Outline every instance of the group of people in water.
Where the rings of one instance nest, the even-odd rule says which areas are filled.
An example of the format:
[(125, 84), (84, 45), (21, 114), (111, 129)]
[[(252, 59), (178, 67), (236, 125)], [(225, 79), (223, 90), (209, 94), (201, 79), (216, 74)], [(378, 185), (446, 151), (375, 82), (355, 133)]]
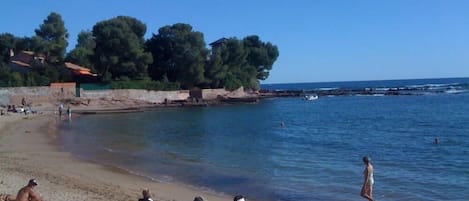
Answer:
[[(63, 112), (64, 108), (63, 104), (60, 104), (58, 108), (58, 112), (60, 117), (62, 117)], [(68, 105), (67, 110), (66, 110), (68, 118), (71, 119), (72, 110), (71, 109), (70, 105)]]

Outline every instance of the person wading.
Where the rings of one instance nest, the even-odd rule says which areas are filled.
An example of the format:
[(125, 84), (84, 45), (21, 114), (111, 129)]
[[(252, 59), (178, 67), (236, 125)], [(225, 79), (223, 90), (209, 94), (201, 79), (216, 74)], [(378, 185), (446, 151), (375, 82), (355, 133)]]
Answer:
[(374, 178), (373, 175), (374, 169), (371, 163), (371, 159), (368, 157), (366, 156), (362, 158), (365, 165), (365, 169), (363, 173), (364, 175), (364, 181), (360, 195), (365, 198), (369, 200), (367, 201), (374, 201), (373, 197), (372, 196), (372, 191), (374, 182)]

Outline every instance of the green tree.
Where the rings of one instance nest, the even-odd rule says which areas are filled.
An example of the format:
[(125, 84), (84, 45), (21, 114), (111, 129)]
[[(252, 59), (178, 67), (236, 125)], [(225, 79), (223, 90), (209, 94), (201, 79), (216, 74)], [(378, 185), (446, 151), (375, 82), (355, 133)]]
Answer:
[(36, 37), (26, 37), (20, 38), (13, 35), (9, 33), (4, 33), (0, 34), (0, 59), (5, 62), (8, 63), (10, 58), (10, 48), (14, 51), (34, 51), (34, 50), (39, 48), (38, 46), (40, 45)]
[(18, 39), (13, 35), (9, 33), (2, 33), (4, 34), (0, 34), (0, 62), (5, 63), (3, 64), (8, 64), (8, 63), (10, 59), (10, 50), (14, 50), (15, 48), (16, 43)]
[(12, 72), (10, 75), (10, 77), (8, 82), (8, 86), (9, 86), (13, 87), (24, 86), (24, 79), (22, 75), (20, 73), (16, 72)]
[(226, 88), (231, 90), (236, 89), (242, 86), (246, 88), (257, 88), (257, 85), (251, 86), (250, 81), (256, 75), (253, 72), (252, 67), (248, 66), (247, 63), (248, 53), (245, 48), (243, 42), (235, 38), (231, 38), (222, 46), (225, 46), (224, 50), (221, 54), (225, 64), (228, 65), (227, 77), (223, 80), (223, 84)]
[(231, 38), (225, 40), (212, 49), (212, 54), (209, 61), (206, 66), (205, 75), (210, 87), (224, 87), (231, 90), (236, 89), (242, 86), (246, 88), (259, 89), (259, 79), (263, 80), (268, 77), (274, 63), (279, 55), (277, 47), (269, 42), (266, 43), (261, 41), (257, 35), (245, 37), (242, 41), (235, 38)]
[(209, 83), (212, 88), (217, 88), (224, 87), (228, 89), (236, 89), (244, 85), (242, 81), (244, 74), (243, 76), (242, 68), (246, 63), (247, 53), (244, 49), (243, 43), (239, 40), (235, 38), (231, 38), (226, 40), (222, 43), (212, 49), (212, 54), (208, 63), (206, 67), (206, 76)]
[(146, 25), (140, 21), (134, 18), (126, 16), (119, 16), (112, 19), (99, 22), (93, 28), (93, 34), (96, 44), (94, 55), (94, 61), (95, 67), (101, 75), (104, 80), (111, 79), (119, 79), (125, 77), (132, 79), (141, 79), (146, 77), (148, 65), (152, 62), (152, 55), (144, 51), (144, 35), (146, 31)]
[(259, 88), (259, 82), (257, 78), (257, 69), (249, 63), (249, 51), (245, 46), (244, 42), (236, 38), (231, 38), (224, 41), (224, 42), (213, 48), (211, 58), (206, 67), (206, 76), (210, 82), (210, 86), (223, 87), (230, 90), (236, 89), (242, 86), (246, 88), (257, 89)]
[(208, 53), (202, 33), (198, 32), (192, 30), (192, 26), (188, 24), (179, 23), (169, 26), (165, 26), (159, 29), (157, 35), (153, 34), (152, 38), (148, 40), (146, 44), (147, 48), (152, 54), (154, 58), (154, 62), (149, 66), (149, 75), (155, 80), (162, 80), (166, 79), (172, 82), (177, 82), (181, 84), (182, 88), (189, 89), (202, 86), (205, 84), (205, 80), (204, 73), (205, 63)]
[(22, 38), (18, 38), (16, 43), (15, 48), (16, 51), (21, 51), (23, 50), (28, 51), (33, 51), (35, 50), (37, 45), (34, 41), (33, 38), (28, 37), (24, 37)]
[(222, 50), (218, 50), (215, 54), (211, 55), (210, 59), (207, 63), (205, 69), (205, 76), (206, 84), (208, 88), (219, 88), (223, 87), (223, 80), (225, 80), (227, 73), (228, 67), (229, 66), (224, 64), (220, 53), (221, 51)]
[(94, 39), (93, 33), (90, 31), (81, 31), (78, 35), (77, 43), (76, 47), (81, 47), (92, 50), (96, 47), (96, 43)]
[(68, 40), (68, 33), (64, 22), (61, 16), (57, 13), (53, 12), (47, 16), (47, 17), (39, 27), (39, 28), (35, 30), (36, 35), (33, 39), (37, 45), (35, 50), (39, 53), (44, 53), (50, 63), (57, 63), (63, 61), (64, 59), (66, 48), (68, 45), (67, 38)]
[(259, 82), (256, 76), (257, 73), (255, 68), (251, 66), (243, 65), (245, 66), (230, 66), (227, 74), (226, 79), (223, 80), (223, 84), (227, 89), (232, 90), (236, 89), (242, 86), (245, 88), (258, 89), (259, 89)]
[(269, 75), (269, 71), (271, 70), (274, 63), (279, 55), (278, 48), (274, 45), (269, 42), (266, 43), (261, 41), (258, 36), (254, 35), (243, 38), (244, 47), (248, 53), (247, 59), (248, 65), (255, 67), (257, 70), (257, 76), (256, 74), (257, 79), (263, 80), (267, 79)]
[(10, 77), (11, 75), (10, 70), (5, 63), (1, 62), (0, 63), (0, 87), (6, 87), (10, 86)]
[(69, 52), (66, 58), (66, 62), (67, 61), (87, 67), (93, 70), (95, 70), (92, 61), (92, 59), (94, 55), (94, 48), (96, 47), (96, 43), (92, 34), (92, 32), (88, 31), (83, 31), (78, 34), (78, 37), (77, 44), (74, 49)]

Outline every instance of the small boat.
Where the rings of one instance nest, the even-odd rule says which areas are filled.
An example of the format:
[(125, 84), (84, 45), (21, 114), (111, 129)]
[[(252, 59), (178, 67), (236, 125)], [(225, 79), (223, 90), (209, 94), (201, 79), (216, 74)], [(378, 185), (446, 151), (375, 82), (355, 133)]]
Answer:
[(304, 99), (310, 101), (317, 100), (318, 99), (318, 95), (314, 94), (308, 94), (310, 95), (305, 95)]

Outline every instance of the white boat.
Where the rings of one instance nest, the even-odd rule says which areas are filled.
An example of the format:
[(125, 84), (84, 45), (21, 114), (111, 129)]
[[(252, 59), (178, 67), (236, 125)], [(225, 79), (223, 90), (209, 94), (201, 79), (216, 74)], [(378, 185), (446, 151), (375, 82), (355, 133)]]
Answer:
[(305, 100), (312, 101), (313, 100), (317, 100), (318, 99), (318, 95), (314, 94), (308, 94), (310, 95), (305, 95)]

